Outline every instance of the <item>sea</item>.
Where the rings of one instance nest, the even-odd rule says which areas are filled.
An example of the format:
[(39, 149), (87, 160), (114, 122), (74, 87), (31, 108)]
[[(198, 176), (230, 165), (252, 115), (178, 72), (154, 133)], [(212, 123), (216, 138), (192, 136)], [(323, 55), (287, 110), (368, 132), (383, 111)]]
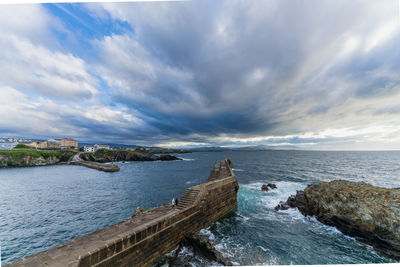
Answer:
[[(237, 210), (200, 232), (209, 237), (218, 249), (236, 265), (339, 264), (386, 263), (397, 261), (379, 253), (371, 247), (343, 234), (333, 227), (323, 225), (312, 217), (305, 217), (297, 209), (275, 212), (274, 207), (289, 196), (305, 188), (308, 184), (341, 179), (367, 182), (379, 187), (400, 188), (400, 151), (385, 152), (287, 151), (267, 151), (243, 151), (197, 152), (177, 155), (182, 161), (156, 162), (118, 162), (121, 171), (114, 173), (107, 173), (79, 166), (59, 165), (35, 167), (0, 169), (0, 240), (2, 265), (8, 263), (129, 218), (139, 206), (145, 209), (171, 202), (172, 198), (179, 198), (186, 188), (205, 182), (214, 164), (227, 157), (233, 161), (233, 170), (239, 183)], [(218, 265), (193, 252), (191, 248), (184, 247), (173, 264), (164, 257), (156, 266), (203, 266)], [(265, 192), (260, 191), (263, 183), (275, 183), (278, 189)]]

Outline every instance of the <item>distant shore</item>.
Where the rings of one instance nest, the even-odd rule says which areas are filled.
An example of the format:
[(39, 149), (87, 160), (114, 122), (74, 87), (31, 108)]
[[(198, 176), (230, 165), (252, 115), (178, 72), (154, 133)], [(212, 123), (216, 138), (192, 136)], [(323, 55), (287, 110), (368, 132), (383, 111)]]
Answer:
[[(73, 161), (74, 156), (80, 153), (79, 158), (85, 161), (103, 163), (109, 162), (126, 161), (160, 161), (179, 160), (179, 158), (166, 154), (169, 153), (177, 153), (172, 150), (163, 150), (159, 149), (155, 150), (138, 150), (116, 149), (111, 150), (101, 149), (94, 152), (80, 152), (77, 150), (53, 150), (17, 149), (15, 150), (0, 150), (0, 168), (19, 167), (29, 167), (53, 165), (63, 163), (69, 163)], [(159, 156), (154, 154), (163, 154)]]

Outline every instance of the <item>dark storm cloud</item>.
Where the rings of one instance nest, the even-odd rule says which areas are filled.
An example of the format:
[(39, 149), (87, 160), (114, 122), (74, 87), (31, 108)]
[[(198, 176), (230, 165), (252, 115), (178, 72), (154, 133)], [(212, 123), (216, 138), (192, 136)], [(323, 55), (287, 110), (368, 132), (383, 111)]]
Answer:
[[(308, 127), (297, 128), (291, 123), (312, 120), (314, 114), (328, 114), (332, 107), (342, 104), (351, 97), (360, 98), (367, 97), (372, 98), (386, 91), (390, 94), (398, 93), (397, 78), (390, 74), (398, 69), (400, 55), (395, 48), (399, 39), (396, 31), (395, 37), (388, 37), (369, 51), (364, 51), (371, 41), (371, 36), (389, 21), (395, 19), (395, 13), (391, 9), (391, 1), (386, 1), (386, 9), (379, 5), (366, 5), (362, 2), (324, 1), (195, 1), (187, 2), (156, 4), (124, 4), (104, 5), (105, 9), (117, 20), (126, 20), (136, 30), (131, 35), (113, 36), (98, 43), (100, 53), (105, 51), (102, 66), (118, 66), (116, 71), (112, 68), (102, 68), (101, 73), (109, 78), (115, 99), (153, 118), (149, 123), (165, 134), (188, 135), (198, 133), (206, 135), (227, 134), (296, 134)], [(122, 49), (130, 63), (121, 67), (120, 58), (114, 54), (115, 49)], [(347, 44), (354, 35), (361, 40), (353, 50)], [(321, 128), (316, 128), (314, 122), (308, 130), (323, 130), (325, 125), (321, 124)], [(344, 118), (343, 125), (352, 124), (352, 120)]]
[[(22, 15), (28, 13), (44, 19), (34, 23), (26, 19), (8, 22), (15, 18), (4, 8), (1, 28), (5, 32), (0, 42), (2, 65), (0, 111), (11, 116), (0, 116), (0, 128), (9, 133), (36, 132), (37, 136), (49, 135), (56, 136), (66, 135), (87, 140), (112, 141), (126, 143), (175, 145), (206, 144), (225, 145), (290, 144), (328, 148), (341, 142), (346, 146), (350, 143), (362, 145), (385, 142), (385, 148), (394, 144), (400, 147), (396, 134), (400, 133), (398, 104), (400, 100), (400, 39), (397, 1), (192, 1), (160, 3), (113, 3), (64, 6), (70, 12), (62, 16), (50, 8), (14, 9)], [(95, 29), (96, 34), (88, 34), (79, 48), (80, 27)], [(83, 26), (76, 21), (86, 13)], [(124, 25), (123, 30), (113, 31), (115, 25)], [(40, 33), (40, 41), (31, 33)], [(90, 51), (83, 53), (84, 47), (90, 47)]]

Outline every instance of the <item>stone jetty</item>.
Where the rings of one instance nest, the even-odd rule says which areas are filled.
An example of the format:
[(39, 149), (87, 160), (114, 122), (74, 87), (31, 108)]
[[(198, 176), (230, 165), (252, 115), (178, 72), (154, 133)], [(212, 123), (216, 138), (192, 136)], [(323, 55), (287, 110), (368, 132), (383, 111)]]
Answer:
[(77, 165), (95, 169), (106, 172), (116, 172), (120, 170), (119, 166), (116, 165), (112, 163), (102, 163), (86, 161), (71, 161), (70, 164), (73, 165)]
[(343, 233), (354, 237), (360, 241), (373, 246), (376, 250), (400, 260), (400, 190), (376, 187), (364, 182), (353, 182), (342, 180), (336, 180), (334, 181), (308, 185), (304, 191), (297, 191), (296, 195), (289, 197), (286, 203), (280, 203), (275, 210), (286, 209), (296, 207), (303, 214), (309, 216), (314, 216), (321, 222), (330, 226), (334, 226)]
[(82, 152), (75, 154), (69, 164), (72, 165), (77, 165), (86, 167), (102, 171), (107, 172), (116, 172), (120, 170), (119, 166), (116, 165), (112, 163), (110, 164), (103, 163), (92, 161), (83, 160), (81, 157)]
[(158, 207), (136, 213), (129, 219), (90, 234), (16, 261), (5, 266), (9, 267), (22, 266), (133, 266), (150, 266), (157, 262), (167, 253), (176, 248), (184, 237), (196, 234), (202, 229), (207, 227), (236, 209), (237, 205), (237, 192), (239, 187), (232, 169), (232, 163), (229, 159), (225, 159), (215, 165), (206, 183), (187, 188), (180, 199), (177, 206), (165, 204)]

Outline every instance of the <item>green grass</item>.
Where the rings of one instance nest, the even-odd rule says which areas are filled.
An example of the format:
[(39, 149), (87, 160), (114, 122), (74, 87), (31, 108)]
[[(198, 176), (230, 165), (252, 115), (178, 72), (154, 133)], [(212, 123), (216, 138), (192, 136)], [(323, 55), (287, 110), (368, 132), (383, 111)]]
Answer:
[(17, 144), (15, 147), (15, 148), (20, 149), (33, 149), (33, 148), (24, 144)]
[(95, 151), (94, 154), (96, 157), (111, 156), (114, 154), (113, 151), (105, 149), (99, 149)]

